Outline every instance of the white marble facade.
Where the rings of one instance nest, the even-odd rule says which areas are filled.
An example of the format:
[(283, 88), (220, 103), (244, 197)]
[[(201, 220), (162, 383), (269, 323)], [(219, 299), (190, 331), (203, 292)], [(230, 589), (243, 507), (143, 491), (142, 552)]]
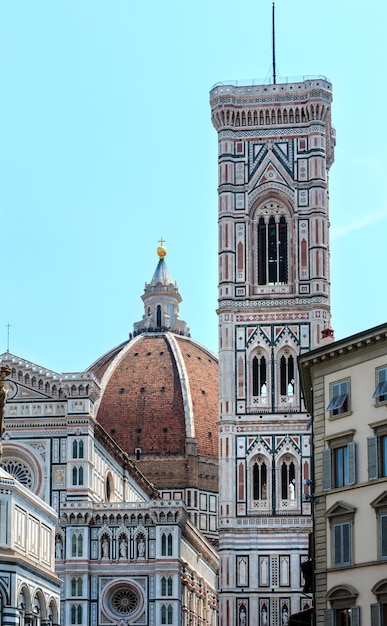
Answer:
[[(33, 560), (44, 570), (51, 568), (51, 585), (39, 586), (36, 572), (24, 571), (24, 579), (15, 571), (5, 572), (0, 581), (3, 625), (20, 624), (103, 626), (133, 624), (155, 626), (166, 624), (183, 625), (206, 619), (209, 626), (215, 626), (217, 613), (216, 579), (218, 564), (217, 553), (190, 521), (183, 501), (161, 499), (153, 487), (94, 419), (94, 403), (99, 391), (96, 380), (75, 374), (60, 382), (59, 375), (6, 352), (0, 359), (10, 367), (11, 373), (6, 383), (9, 391), (5, 412), (2, 467), (12, 476), (11, 480), (38, 506), (40, 501), (46, 515), (51, 511), (50, 525), (41, 523), (38, 516), (25, 512), (21, 506), (12, 508), (13, 548), (27, 561)], [(4, 492), (0, 501), (0, 513), (11, 523), (10, 513), (5, 513)], [(33, 614), (40, 609), (41, 623)], [(10, 588), (16, 595), (11, 601)], [(18, 609), (12, 613), (10, 603)]]

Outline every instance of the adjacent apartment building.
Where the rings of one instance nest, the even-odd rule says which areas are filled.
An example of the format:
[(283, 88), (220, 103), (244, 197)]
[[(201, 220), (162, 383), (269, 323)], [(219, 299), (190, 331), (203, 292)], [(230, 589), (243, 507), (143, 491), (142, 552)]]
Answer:
[(387, 323), (347, 338), (319, 348), (301, 356), (299, 360), (301, 382), (306, 406), (313, 419), (314, 471), (314, 531), (315, 563), (314, 576), (316, 624), (330, 626), (387, 625), (387, 334)]

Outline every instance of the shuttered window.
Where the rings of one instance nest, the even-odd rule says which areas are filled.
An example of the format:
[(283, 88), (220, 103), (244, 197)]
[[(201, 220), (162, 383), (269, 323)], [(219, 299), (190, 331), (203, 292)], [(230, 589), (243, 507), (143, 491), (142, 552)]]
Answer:
[(330, 411), (332, 416), (338, 416), (347, 413), (349, 410), (349, 380), (345, 380), (338, 383), (332, 384), (330, 390), (330, 401), (326, 409), (328, 411)]
[(387, 559), (387, 515), (380, 515), (380, 557), (383, 559)]
[(323, 450), (323, 490), (327, 490), (351, 485), (356, 483), (356, 442), (350, 442), (341, 446), (333, 446)]
[(378, 404), (387, 402), (387, 368), (383, 367), (376, 371), (377, 385), (372, 397), (376, 399)]
[(352, 560), (351, 551), (351, 533), (351, 522), (343, 522), (345, 523), (333, 524), (333, 533), (334, 547), (333, 545), (334, 563), (335, 566), (341, 566), (350, 565)]
[(367, 437), (368, 470), (368, 476), (369, 480), (373, 480), (387, 476), (387, 435), (375, 436)]

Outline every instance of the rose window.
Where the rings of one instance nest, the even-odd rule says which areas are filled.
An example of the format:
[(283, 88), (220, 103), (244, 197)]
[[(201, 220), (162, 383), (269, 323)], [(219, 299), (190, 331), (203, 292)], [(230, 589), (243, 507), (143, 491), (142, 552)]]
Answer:
[(33, 489), (34, 481), (33, 475), (30, 467), (24, 462), (20, 460), (8, 459), (2, 463), (3, 468), (12, 476), (22, 484), (28, 488), (32, 490)]
[(122, 615), (127, 615), (133, 612), (137, 608), (138, 604), (138, 597), (134, 590), (128, 586), (124, 588), (120, 588), (114, 592), (111, 598), (111, 603), (113, 610)]

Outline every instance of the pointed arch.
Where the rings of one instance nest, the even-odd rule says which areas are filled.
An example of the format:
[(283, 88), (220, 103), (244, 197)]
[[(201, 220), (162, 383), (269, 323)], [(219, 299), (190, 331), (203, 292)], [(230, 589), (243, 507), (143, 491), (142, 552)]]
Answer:
[(252, 216), (251, 249), (254, 255), (252, 259), (253, 277), (254, 284), (260, 286), (284, 285), (289, 283), (289, 253), (292, 244), (291, 235), (292, 213), (287, 202), (282, 198), (274, 196), (268, 196), (264, 199), (251, 197), (253, 204)]
[[(287, 442), (286, 449), (276, 457), (276, 485), (277, 501), (276, 506), (278, 511), (283, 512), (287, 510), (294, 510), (300, 508), (300, 490), (299, 486), (301, 482), (301, 472), (299, 455), (296, 450), (291, 441)], [(293, 447), (293, 450), (288, 450)]]
[(257, 442), (257, 446), (261, 449), (254, 452), (247, 460), (247, 475), (248, 509), (251, 514), (256, 514), (257, 510), (269, 510), (271, 507), (272, 489), (271, 470), (272, 462), (271, 457), (267, 454), (262, 445)]

